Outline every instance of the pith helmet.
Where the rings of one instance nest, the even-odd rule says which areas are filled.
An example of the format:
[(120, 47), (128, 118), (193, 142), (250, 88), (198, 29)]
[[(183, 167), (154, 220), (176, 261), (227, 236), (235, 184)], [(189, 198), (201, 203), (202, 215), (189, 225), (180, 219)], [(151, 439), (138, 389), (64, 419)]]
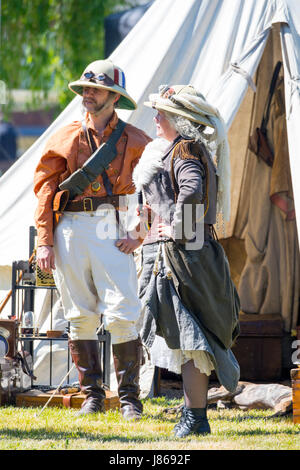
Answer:
[(77, 94), (82, 96), (83, 92), (83, 87), (87, 86), (95, 88), (101, 88), (120, 94), (121, 96), (117, 103), (116, 107), (123, 109), (132, 110), (137, 108), (135, 101), (130, 97), (125, 88), (125, 76), (123, 71), (118, 67), (113, 64), (111, 60), (98, 60), (88, 64), (79, 80), (69, 83), (70, 90)]
[(149, 101), (143, 103), (144, 105), (155, 109), (169, 112), (173, 114), (182, 116), (194, 122), (205, 125), (205, 126), (214, 127), (212, 123), (209, 119), (209, 112), (205, 113), (207, 103), (203, 95), (196, 90), (192, 85), (175, 85), (173, 86), (161, 86), (158, 94), (150, 94)]

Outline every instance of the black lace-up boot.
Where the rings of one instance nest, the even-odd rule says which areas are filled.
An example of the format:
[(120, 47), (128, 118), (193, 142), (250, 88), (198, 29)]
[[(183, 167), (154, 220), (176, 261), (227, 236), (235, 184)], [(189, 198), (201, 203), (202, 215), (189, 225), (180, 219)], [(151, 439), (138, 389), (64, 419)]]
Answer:
[(183, 410), (181, 419), (174, 429), (175, 438), (176, 437), (182, 438), (192, 434), (200, 435), (203, 434), (208, 434), (211, 432), (209, 423), (207, 417), (206, 408), (190, 408), (184, 407)]

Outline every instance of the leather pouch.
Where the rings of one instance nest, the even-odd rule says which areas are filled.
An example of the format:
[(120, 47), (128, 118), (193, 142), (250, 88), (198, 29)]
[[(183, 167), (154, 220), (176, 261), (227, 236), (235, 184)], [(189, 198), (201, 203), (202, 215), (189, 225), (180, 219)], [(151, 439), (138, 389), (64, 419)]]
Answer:
[(273, 167), (274, 155), (269, 145), (266, 133), (265, 134), (261, 128), (256, 128), (254, 133), (250, 136), (248, 148), (256, 155), (262, 159), (268, 166)]
[(275, 89), (278, 77), (282, 64), (280, 61), (278, 61), (274, 70), (267, 99), (261, 125), (260, 127), (255, 129), (254, 133), (249, 137), (248, 147), (250, 151), (254, 153), (257, 157), (261, 158), (268, 166), (272, 167), (274, 160), (274, 156), (273, 152), (270, 147), (267, 136), (267, 124), (269, 120), (269, 116), (271, 103), (272, 99)]
[(66, 206), (69, 199), (69, 190), (61, 190), (63, 191), (58, 191), (55, 195), (53, 201), (53, 208), (54, 218), (53, 222), (54, 226), (53, 225), (54, 230), (57, 225), (62, 214), (62, 212)]
[(53, 211), (55, 212), (59, 211), (63, 211), (66, 206), (69, 199), (69, 191), (67, 190), (63, 190), (56, 193), (53, 200)]

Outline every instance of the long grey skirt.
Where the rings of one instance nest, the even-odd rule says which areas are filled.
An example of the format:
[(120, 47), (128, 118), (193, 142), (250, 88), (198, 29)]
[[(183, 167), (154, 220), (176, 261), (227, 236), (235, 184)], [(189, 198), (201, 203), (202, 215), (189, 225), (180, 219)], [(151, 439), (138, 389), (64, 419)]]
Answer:
[[(142, 270), (139, 281), (139, 293), (143, 308), (143, 321), (140, 332), (141, 338), (144, 343), (150, 350), (157, 344), (160, 349), (163, 345), (166, 354), (166, 349), (179, 351), (202, 351), (208, 354), (214, 367), (216, 374), (221, 385), (231, 392), (235, 390), (240, 376), (239, 366), (231, 350), (223, 347), (210, 332), (205, 329), (185, 307), (178, 295), (173, 282), (165, 271), (165, 266), (161, 266), (157, 273), (155, 264), (159, 243), (154, 244), (144, 245), (142, 251)], [(153, 355), (159, 357), (159, 353)]]

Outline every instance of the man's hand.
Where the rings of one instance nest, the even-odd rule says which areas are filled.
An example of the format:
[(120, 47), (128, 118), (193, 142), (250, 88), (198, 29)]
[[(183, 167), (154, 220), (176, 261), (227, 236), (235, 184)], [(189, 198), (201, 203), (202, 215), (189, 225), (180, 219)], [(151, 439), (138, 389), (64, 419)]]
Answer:
[(151, 217), (153, 217), (153, 212), (150, 206), (146, 204), (145, 204), (141, 206), (137, 206), (136, 210), (137, 214), (140, 218), (141, 222), (144, 222), (148, 224), (151, 222)]
[(54, 251), (52, 246), (41, 246), (37, 248), (36, 259), (39, 267), (44, 271), (50, 273), (52, 269), (55, 269), (55, 258)]
[(129, 236), (127, 236), (127, 238), (119, 240), (116, 242), (116, 246), (118, 247), (120, 251), (126, 254), (130, 254), (134, 252), (143, 242), (143, 240), (136, 238), (132, 238)]

